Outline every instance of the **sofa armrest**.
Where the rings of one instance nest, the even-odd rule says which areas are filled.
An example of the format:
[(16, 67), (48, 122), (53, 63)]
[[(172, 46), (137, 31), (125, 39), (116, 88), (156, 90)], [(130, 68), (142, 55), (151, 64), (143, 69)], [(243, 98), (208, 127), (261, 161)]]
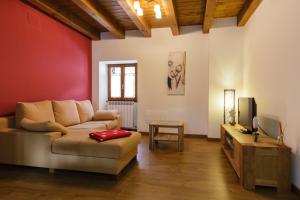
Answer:
[(51, 149), (52, 141), (61, 137), (62, 137), (60, 132), (33, 132), (27, 131), (20, 129), (0, 129), (0, 163), (13, 164), (31, 166), (44, 167), (48, 167), (51, 162)]
[(0, 117), (0, 129), (10, 128), (14, 128), (15, 126), (15, 116), (9, 116), (7, 117)]
[(63, 136), (61, 132), (40, 132), (28, 131), (24, 129), (4, 128), (6, 129), (0, 129), (0, 136), (15, 137), (28, 137), (39, 138), (39, 137), (47, 139), (53, 141), (51, 140), (57, 139)]
[(117, 121), (118, 126), (117, 129), (121, 129), (122, 125), (121, 115), (119, 114), (118, 114), (116, 119)]

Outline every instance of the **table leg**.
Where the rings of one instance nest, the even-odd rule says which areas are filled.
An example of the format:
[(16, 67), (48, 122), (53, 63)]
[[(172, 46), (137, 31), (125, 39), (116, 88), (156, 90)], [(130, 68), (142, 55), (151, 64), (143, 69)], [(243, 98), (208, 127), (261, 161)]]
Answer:
[(181, 130), (182, 137), (181, 138), (181, 151), (185, 150), (184, 149), (184, 127), (182, 127)]
[(179, 127), (178, 130), (178, 149), (181, 153), (183, 151), (184, 147), (184, 129), (183, 127)]
[(181, 149), (181, 136), (180, 131), (181, 133), (180, 127), (178, 127), (178, 132), (177, 130), (178, 134), (178, 142), (177, 140), (178, 144), (178, 150), (180, 153)]
[(153, 135), (152, 137), (153, 133), (153, 126), (151, 125), (149, 125), (149, 149), (152, 150), (152, 139)]
[[(158, 125), (155, 129), (155, 135), (156, 137), (159, 133), (159, 129)], [(155, 149), (158, 145), (158, 141), (156, 140), (154, 140), (154, 143), (153, 144)]]
[(152, 148), (155, 149), (155, 146), (157, 142), (155, 141), (154, 140), (155, 136), (159, 135), (158, 134), (159, 128), (160, 127), (156, 126), (154, 128), (154, 133), (152, 139)]

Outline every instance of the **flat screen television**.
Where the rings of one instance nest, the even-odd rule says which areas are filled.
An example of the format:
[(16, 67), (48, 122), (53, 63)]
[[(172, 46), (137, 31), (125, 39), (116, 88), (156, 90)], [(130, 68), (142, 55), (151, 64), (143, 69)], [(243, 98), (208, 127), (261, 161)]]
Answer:
[(257, 114), (257, 106), (254, 98), (251, 98), (243, 97), (238, 99), (238, 124), (247, 130), (245, 132), (250, 134), (253, 132), (257, 131), (257, 129), (254, 129), (253, 126), (253, 119)]

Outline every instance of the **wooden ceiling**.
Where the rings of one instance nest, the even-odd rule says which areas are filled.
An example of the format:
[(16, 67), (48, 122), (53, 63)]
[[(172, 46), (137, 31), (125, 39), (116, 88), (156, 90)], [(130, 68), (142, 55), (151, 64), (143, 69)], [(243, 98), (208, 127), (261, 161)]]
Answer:
[[(117, 38), (124, 39), (126, 30), (140, 30), (145, 37), (151, 37), (151, 28), (170, 27), (172, 31), (173, 35), (180, 35), (180, 26), (202, 25), (203, 32), (208, 34), (214, 19), (233, 17), (237, 17), (237, 26), (244, 26), (262, 1), (263, 0), (140, 0), (141, 7), (143, 8), (144, 16), (137, 16), (136, 12), (133, 7), (133, 0), (22, 0), (25, 2), (78, 31), (84, 35), (94, 40), (100, 40), (100, 32), (110, 32)], [(153, 8), (156, 3), (161, 5), (162, 19), (156, 19)]]

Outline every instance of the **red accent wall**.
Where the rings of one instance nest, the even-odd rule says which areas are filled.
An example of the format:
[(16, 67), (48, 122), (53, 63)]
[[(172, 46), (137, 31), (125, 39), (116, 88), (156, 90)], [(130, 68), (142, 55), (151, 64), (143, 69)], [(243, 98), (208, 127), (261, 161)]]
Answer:
[(55, 99), (59, 100), (68, 99), (91, 99), (91, 41), (87, 38), (70, 28), (25, 4), (19, 0), (1, 0), (0, 13), (0, 116), (10, 113), (15, 111), (15, 104), (19, 101), (35, 101), (49, 99)]

